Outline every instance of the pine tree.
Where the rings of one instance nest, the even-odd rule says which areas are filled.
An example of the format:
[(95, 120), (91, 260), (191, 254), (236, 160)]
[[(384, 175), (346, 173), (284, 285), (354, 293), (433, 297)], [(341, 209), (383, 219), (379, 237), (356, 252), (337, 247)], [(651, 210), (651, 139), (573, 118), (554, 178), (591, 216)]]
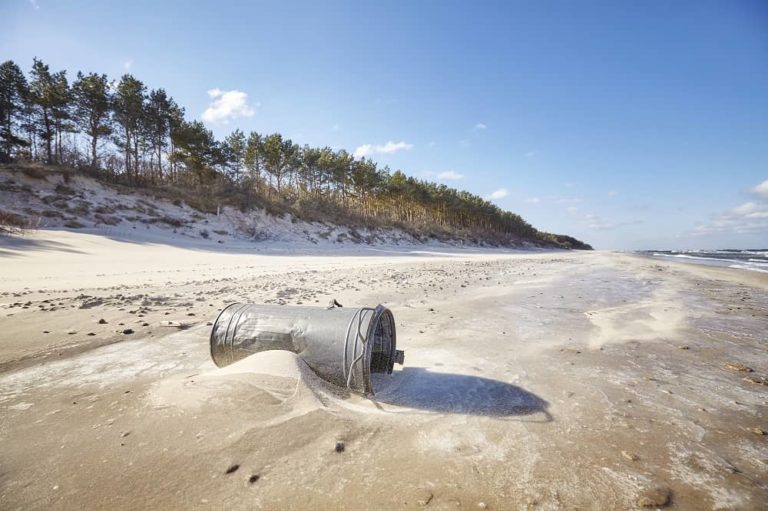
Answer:
[(239, 183), (245, 158), (247, 141), (244, 134), (241, 130), (237, 129), (227, 136), (223, 145), (223, 149), (230, 175), (234, 183)]
[(248, 174), (248, 180), (252, 186), (260, 187), (261, 182), (261, 173), (263, 158), (263, 139), (261, 135), (255, 132), (250, 132), (247, 139), (244, 157), (244, 164)]
[(139, 171), (138, 158), (138, 149), (140, 141), (140, 129), (142, 125), (144, 115), (145, 85), (130, 74), (126, 74), (120, 79), (114, 99), (114, 118), (121, 128), (121, 132), (115, 141), (123, 150), (125, 161), (126, 174), (137, 176)]
[(73, 116), (77, 125), (83, 133), (90, 137), (90, 166), (94, 169), (98, 167), (98, 141), (112, 133), (112, 124), (110, 116), (112, 101), (110, 90), (110, 84), (106, 75), (93, 73), (86, 75), (79, 72), (76, 80), (72, 86), (72, 91), (74, 106)]
[[(46, 143), (46, 159), (48, 163), (60, 162), (61, 156), (61, 135), (66, 127), (66, 121), (69, 117), (68, 109), (70, 104), (69, 90), (66, 78), (66, 72), (62, 71), (52, 74), (48, 66), (35, 58), (33, 62), (32, 77), (30, 84), (30, 102), (36, 117), (35, 122), (36, 130)], [(57, 158), (54, 160), (54, 146)]]
[(153, 173), (153, 180), (157, 180), (161, 178), (163, 172), (162, 165), (162, 157), (165, 151), (166, 141), (170, 135), (174, 104), (173, 99), (169, 97), (164, 89), (159, 89), (150, 91), (145, 109), (144, 120), (145, 135), (149, 142), (151, 148), (150, 167)]
[(26, 141), (14, 133), (14, 128), (22, 116), (29, 92), (26, 79), (22, 71), (14, 62), (10, 60), (0, 64), (0, 162), (12, 161), (14, 147), (27, 145)]

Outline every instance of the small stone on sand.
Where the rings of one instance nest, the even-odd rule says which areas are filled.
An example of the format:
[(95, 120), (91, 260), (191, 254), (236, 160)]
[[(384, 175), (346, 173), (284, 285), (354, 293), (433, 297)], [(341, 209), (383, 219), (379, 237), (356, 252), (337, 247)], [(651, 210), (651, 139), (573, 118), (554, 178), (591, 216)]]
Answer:
[(107, 321), (106, 320), (102, 318), (103, 319), (99, 319), (98, 324), (107, 324)]
[(640, 459), (639, 458), (636, 454), (632, 453), (622, 450), (621, 453), (623, 457), (631, 461), (637, 461)]
[(225, 472), (225, 474), (231, 474), (235, 472), (239, 469), (239, 464), (232, 464)]
[(428, 505), (432, 500), (434, 496), (433, 493), (427, 490), (418, 490), (416, 497), (416, 501), (418, 505), (423, 507)]
[(753, 372), (753, 369), (740, 363), (736, 362), (729, 362), (725, 364), (725, 368), (733, 371), (742, 372)]
[(345, 451), (345, 446), (344, 442), (336, 442), (335, 448), (335, 452), (340, 453), (341, 453)]
[(125, 335), (129, 335), (134, 333), (134, 330), (130, 328), (126, 328), (128, 329), (125, 329), (121, 332)]
[(638, 505), (642, 507), (663, 507), (669, 504), (671, 495), (670, 489), (666, 487), (654, 487), (646, 490), (641, 493), (638, 499)]

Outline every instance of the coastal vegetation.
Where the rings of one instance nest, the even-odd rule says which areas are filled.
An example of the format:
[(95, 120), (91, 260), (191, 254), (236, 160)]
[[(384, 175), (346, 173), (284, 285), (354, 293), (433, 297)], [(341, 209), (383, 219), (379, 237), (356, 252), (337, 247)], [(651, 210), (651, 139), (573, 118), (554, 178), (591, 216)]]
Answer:
[(60, 167), (74, 168), (98, 178), (127, 186), (168, 190), (195, 197), (194, 205), (204, 210), (230, 204), (244, 210), (260, 206), (275, 214), (289, 213), (299, 218), (353, 225), (400, 228), (422, 236), (458, 239), (500, 245), (518, 245), (523, 242), (552, 247), (590, 249), (589, 245), (571, 237), (539, 231), (514, 212), (505, 211), (477, 195), (406, 175), (403, 171), (380, 166), (369, 158), (357, 158), (340, 148), (301, 146), (278, 133), (264, 134), (234, 130), (221, 141), (200, 121), (185, 119), (185, 111), (163, 88), (151, 89), (129, 73), (113, 81), (104, 74), (78, 72), (70, 83), (66, 70), (55, 71), (36, 58), (27, 76), (13, 60), (0, 64), (0, 162), (35, 162)]

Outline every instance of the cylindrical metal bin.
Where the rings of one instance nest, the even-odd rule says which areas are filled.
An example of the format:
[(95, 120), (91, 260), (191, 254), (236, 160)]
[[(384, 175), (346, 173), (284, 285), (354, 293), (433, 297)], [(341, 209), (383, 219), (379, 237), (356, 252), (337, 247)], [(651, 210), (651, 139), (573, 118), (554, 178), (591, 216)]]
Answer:
[(269, 350), (287, 350), (298, 354), (314, 372), (327, 381), (364, 394), (375, 394), (370, 374), (392, 372), (394, 363), (403, 364), (404, 352), (396, 350), (396, 335), (394, 318), (390, 310), (380, 304), (374, 308), (347, 308), (339, 307), (327, 308), (300, 306), (241, 304), (228, 305), (219, 315), (213, 326), (210, 339), (211, 356), (216, 366), (223, 367), (252, 354)]

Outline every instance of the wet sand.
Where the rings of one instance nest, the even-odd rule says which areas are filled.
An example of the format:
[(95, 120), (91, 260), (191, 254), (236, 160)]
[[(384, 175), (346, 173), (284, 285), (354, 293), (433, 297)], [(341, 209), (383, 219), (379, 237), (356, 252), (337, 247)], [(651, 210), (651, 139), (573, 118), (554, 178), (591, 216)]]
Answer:
[[(25, 246), (0, 244), (0, 508), (5, 509), (556, 509), (764, 509), (768, 498), (768, 381), (768, 277), (757, 273), (662, 262), (629, 255), (605, 253), (419, 254), (406, 252), (310, 255), (254, 255), (122, 242), (78, 234), (40, 231)], [(261, 353), (220, 371), (210, 361), (207, 344), (210, 325), (220, 308), (233, 301), (326, 305), (331, 297), (348, 306), (385, 303), (394, 313), (405, 362), (372, 400), (345, 393), (322, 382), (290, 353)]]

